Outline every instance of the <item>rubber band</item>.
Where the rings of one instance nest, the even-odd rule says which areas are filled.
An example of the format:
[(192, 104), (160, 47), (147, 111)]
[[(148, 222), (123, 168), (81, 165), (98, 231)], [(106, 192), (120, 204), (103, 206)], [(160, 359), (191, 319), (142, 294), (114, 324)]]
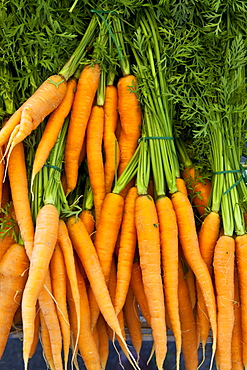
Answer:
[(44, 167), (46, 167), (58, 170), (60, 172), (62, 172), (62, 169), (56, 166), (45, 164)]
[(242, 171), (240, 170), (226, 170), (224, 171), (217, 171), (212, 173), (214, 174), (218, 174), (233, 173), (242, 173)]
[(145, 136), (147, 137), (143, 137), (139, 138), (138, 143), (143, 140), (147, 140), (158, 139), (170, 140), (174, 140), (174, 138), (173, 137), (159, 136)]
[(242, 177), (240, 178), (231, 186), (222, 194), (225, 195), (229, 192), (243, 180), (244, 180), (245, 183), (247, 183), (247, 175), (245, 170), (243, 166), (240, 163), (241, 169), (237, 170), (233, 170), (217, 171), (212, 173), (215, 175), (219, 174), (232, 173), (241, 173), (242, 175)]
[(109, 13), (114, 14), (118, 14), (118, 13), (114, 11), (112, 12), (113, 11), (109, 11), (101, 10), (92, 9), (89, 11), (97, 13), (102, 13), (111, 14)]

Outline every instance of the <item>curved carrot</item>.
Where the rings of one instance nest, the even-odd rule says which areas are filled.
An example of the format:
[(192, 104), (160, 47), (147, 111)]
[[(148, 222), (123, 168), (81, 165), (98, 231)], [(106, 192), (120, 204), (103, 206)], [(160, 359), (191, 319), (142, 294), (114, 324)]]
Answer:
[(217, 299), (218, 321), (217, 319), (218, 329), (217, 348), (218, 364), (220, 369), (225, 370), (231, 369), (232, 362), (231, 353), (232, 336), (234, 324), (234, 270), (235, 248), (235, 240), (229, 236), (223, 235), (218, 240), (215, 248), (213, 265), (214, 267), (214, 274)]
[[(200, 252), (198, 239), (195, 225), (195, 221), (192, 207), (187, 196), (180, 192), (175, 192), (171, 198), (177, 218), (179, 237), (182, 248), (187, 262), (194, 273), (204, 297), (208, 312), (213, 335), (212, 358), (214, 357), (216, 349), (217, 332), (216, 309), (216, 304), (213, 285), (207, 266), (202, 257)], [(212, 367), (212, 360), (211, 364)]]
[(6, 143), (7, 145), (4, 156), (7, 152), (9, 156), (14, 147), (25, 139), (44, 119), (47, 116), (60, 104), (64, 97), (67, 89), (67, 81), (60, 75), (54, 75), (49, 77), (21, 107), (13, 114), (0, 131), (0, 147)]
[(30, 266), (28, 279), (24, 290), (22, 302), (23, 330), (24, 337), (23, 346), (23, 357), (25, 366), (27, 369), (27, 365), (33, 336), (35, 312), (35, 308), (38, 297), (43, 287), (48, 271), (49, 264), (58, 238), (58, 227), (59, 217), (57, 209), (52, 204), (47, 204), (40, 209), (36, 221), (36, 225), (34, 245), (30, 260)]
[(156, 204), (160, 229), (162, 263), (164, 274), (164, 278), (163, 276), (165, 295), (166, 305), (170, 322), (175, 337), (177, 350), (177, 361), (176, 359), (177, 368), (179, 367), (180, 359), (182, 338), (181, 333), (181, 328), (179, 316), (178, 291), (178, 231), (176, 215), (170, 198), (166, 197), (161, 197), (157, 199)]
[(236, 258), (239, 277), (239, 284), (241, 304), (241, 308), (242, 330), (243, 355), (243, 364), (245, 369), (247, 366), (247, 273), (246, 269), (247, 259), (247, 234), (237, 236), (235, 240), (236, 244)]
[(105, 174), (105, 184), (106, 194), (111, 192), (112, 186), (119, 161), (119, 149), (115, 132), (117, 127), (118, 115), (118, 110), (117, 112), (118, 104), (118, 97), (117, 88), (113, 85), (106, 86), (105, 95), (104, 109), (105, 117), (105, 123), (104, 128), (103, 141), (105, 156), (104, 172)]
[(34, 238), (34, 228), (31, 211), (29, 199), (28, 185), (24, 151), (23, 143), (18, 143), (20, 144), (16, 145), (11, 154), (9, 160), (8, 169), (8, 173), (10, 184), (11, 191), (16, 218), (20, 231), (21, 236), (24, 242), (24, 245), (29, 258), (30, 259), (32, 254)]
[(55, 108), (49, 117), (41, 139), (36, 150), (34, 159), (31, 180), (32, 184), (36, 175), (44, 165), (57, 139), (58, 135), (66, 117), (67, 117), (71, 109), (77, 84), (76, 80), (73, 78), (67, 82), (67, 90), (65, 95), (63, 99), (56, 109)]
[(86, 138), (86, 144), (87, 162), (90, 181), (91, 186), (93, 194), (94, 205), (95, 211), (96, 225), (96, 229), (100, 218), (101, 209), (105, 196), (105, 185), (104, 168), (102, 152), (103, 129), (104, 125), (104, 111), (103, 107), (95, 105), (92, 109), (90, 117), (87, 125)]
[(24, 247), (18, 244), (12, 244), (8, 250), (3, 257), (0, 264), (0, 358), (1, 358), (5, 348), (8, 338), (15, 312), (19, 306), (26, 281), (28, 273), (29, 261), (25, 251)]
[(94, 64), (94, 66), (86, 66), (82, 71), (79, 78), (72, 108), (65, 149), (65, 170), (67, 182), (67, 195), (72, 191), (73, 191), (76, 186), (78, 175), (78, 166), (80, 154), (83, 144), (87, 125), (90, 115), (94, 99), (98, 86), (100, 74), (100, 68), (98, 64)]
[(126, 297), (128, 290), (130, 280), (131, 276), (132, 267), (137, 240), (135, 221), (134, 210), (135, 212), (135, 202), (138, 196), (136, 187), (132, 187), (128, 192), (124, 202), (123, 217), (121, 226), (120, 237), (120, 244), (118, 253), (117, 272), (117, 282), (115, 300), (115, 310), (117, 314), (122, 310)]
[(143, 284), (151, 317), (151, 325), (156, 355), (156, 361), (158, 369), (163, 369), (163, 363), (166, 356), (167, 348), (164, 296), (161, 274), (160, 243), (159, 225), (158, 218), (154, 201), (149, 195), (138, 196), (136, 200), (135, 216), (137, 232), (137, 236), (140, 258), (140, 262), (142, 273)]

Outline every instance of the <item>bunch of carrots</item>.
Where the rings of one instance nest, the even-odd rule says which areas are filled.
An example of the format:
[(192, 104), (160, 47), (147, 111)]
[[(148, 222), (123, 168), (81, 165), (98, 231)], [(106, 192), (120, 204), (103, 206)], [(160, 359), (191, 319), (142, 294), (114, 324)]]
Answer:
[[(18, 324), (23, 334), (23, 362), (26, 370), (40, 338), (47, 367), (53, 370), (67, 369), (70, 351), (72, 366), (78, 369), (77, 356), (81, 356), (87, 370), (106, 369), (109, 353), (109, 341), (117, 342), (134, 369), (140, 369), (140, 358), (143, 339), (141, 322), (143, 317), (151, 330), (154, 345), (151, 353), (159, 370), (163, 369), (167, 352), (167, 331), (172, 330), (176, 344), (176, 369), (180, 370), (182, 353), (186, 370), (195, 370), (204, 363), (208, 338), (212, 335), (212, 353), (209, 368), (213, 369), (214, 359), (219, 370), (239, 370), (247, 367), (246, 311), (246, 282), (244, 265), (246, 260), (246, 239), (244, 215), (246, 191), (239, 164), (241, 147), (232, 145), (235, 135), (218, 112), (212, 118), (212, 122), (219, 122), (219, 129), (209, 125), (208, 136), (211, 148), (209, 159), (212, 181), (204, 177), (190, 157), (187, 145), (176, 133), (173, 120), (174, 107), (170, 95), (168, 74), (165, 70), (166, 62), (162, 55), (162, 37), (155, 11), (152, 6), (143, 9), (135, 21), (136, 34), (125, 38), (126, 24), (116, 12), (94, 11), (84, 35), (73, 55), (57, 74), (49, 77), (4, 123), (0, 131), (0, 199), (1, 209), (0, 274), (0, 359), (3, 355), (10, 331)], [(200, 365), (198, 352), (201, 342), (203, 358)], [(133, 347), (132, 351), (127, 343), (127, 328)], [(182, 106), (184, 99), (176, 97)]]

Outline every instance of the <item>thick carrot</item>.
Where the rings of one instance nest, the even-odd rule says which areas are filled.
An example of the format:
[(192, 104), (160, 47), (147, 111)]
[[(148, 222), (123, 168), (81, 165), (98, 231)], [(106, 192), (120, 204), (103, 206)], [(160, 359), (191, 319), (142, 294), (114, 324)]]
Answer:
[(118, 97), (117, 88), (113, 85), (106, 86), (104, 108), (105, 120), (103, 137), (103, 141), (105, 157), (104, 169), (105, 177), (105, 184), (106, 194), (111, 193), (112, 186), (118, 165), (119, 161), (119, 149), (115, 132), (117, 127), (118, 115), (117, 106), (118, 108)]
[(235, 242), (236, 240), (236, 258), (238, 270), (239, 278), (239, 284), (241, 304), (241, 309), (242, 331), (243, 355), (243, 362), (244, 368), (247, 368), (247, 273), (246, 269), (247, 259), (247, 234), (236, 236)]
[(87, 161), (90, 183), (92, 188), (94, 204), (95, 212), (96, 224), (96, 228), (99, 221), (101, 212), (102, 204), (104, 200), (105, 196), (105, 183), (104, 168), (102, 150), (103, 131), (104, 123), (104, 108), (99, 106), (95, 105), (92, 109), (90, 117), (87, 125), (86, 138), (86, 145)]
[(135, 202), (138, 196), (136, 187), (132, 187), (128, 192), (124, 202), (123, 217), (121, 226), (120, 237), (120, 242), (118, 254), (117, 271), (117, 282), (115, 300), (115, 310), (117, 314), (120, 312), (124, 305), (124, 304), (128, 290), (131, 274), (134, 257), (134, 254), (136, 249), (137, 239), (134, 213), (135, 209)]
[(76, 80), (73, 78), (68, 81), (67, 86), (67, 90), (65, 95), (62, 101), (58, 106), (50, 115), (40, 141), (36, 150), (34, 159), (32, 173), (31, 182), (32, 184), (36, 175), (44, 165), (57, 139), (58, 135), (66, 117), (67, 117), (71, 109), (77, 84)]
[(177, 218), (179, 238), (186, 260), (188, 264), (194, 273), (203, 295), (207, 308), (213, 335), (213, 340), (211, 366), (216, 349), (217, 332), (216, 309), (216, 304), (213, 285), (207, 266), (202, 257), (200, 252), (194, 217), (193, 210), (188, 198), (182, 192), (175, 192), (171, 197)]
[(57, 243), (51, 259), (50, 266), (52, 293), (55, 299), (56, 308), (59, 321), (61, 329), (63, 341), (64, 365), (65, 369), (67, 369), (68, 360), (70, 344), (70, 327), (68, 314), (67, 310), (66, 293), (66, 285), (67, 276), (65, 263), (62, 250), (58, 241)]
[(163, 363), (166, 356), (167, 348), (164, 296), (161, 273), (160, 242), (160, 234), (158, 218), (154, 201), (149, 195), (138, 196), (136, 200), (135, 217), (136, 222), (137, 236), (140, 258), (140, 262), (142, 273), (143, 284), (151, 318), (151, 325), (156, 355), (156, 361), (158, 369), (163, 369)]
[(42, 289), (40, 293), (38, 298), (39, 302), (39, 305), (43, 315), (49, 335), (52, 355), (54, 366), (56, 370), (63, 370), (62, 353), (62, 335), (58, 317), (56, 308), (56, 304), (52, 295), (52, 289), (51, 282), (50, 271), (48, 271), (45, 281), (45, 285)]
[[(68, 219), (67, 224), (72, 243), (82, 263), (93, 291), (95, 297), (101, 312), (103, 315), (106, 321), (113, 331), (122, 339), (123, 339), (120, 326), (113, 306), (109, 294), (105, 280), (95, 248), (89, 235), (82, 221), (79, 218), (76, 222), (76, 218), (73, 216)], [(138, 367), (133, 359), (132, 365), (133, 364), (135, 368)]]
[(239, 286), (238, 271), (235, 265), (234, 274), (234, 302), (233, 306), (234, 308), (234, 324), (232, 336), (232, 341), (231, 346), (232, 354), (231, 352), (232, 358), (232, 370), (242, 370), (244, 369), (242, 357), (242, 339), (241, 316), (241, 308), (240, 295)]
[(198, 367), (197, 339), (196, 325), (192, 308), (190, 300), (189, 290), (186, 281), (184, 278), (184, 273), (181, 261), (179, 259), (178, 268), (178, 274), (179, 280), (178, 287), (179, 309), (181, 325), (182, 335), (182, 349), (186, 370), (196, 370)]
[(8, 338), (15, 312), (19, 306), (26, 281), (28, 273), (29, 261), (25, 251), (24, 247), (18, 244), (12, 244), (3, 257), (0, 264), (0, 336), (0, 358), (2, 357)]
[(137, 82), (136, 77), (132, 75), (121, 77), (117, 85), (118, 95), (118, 109), (120, 117), (121, 125), (121, 130), (119, 142), (120, 156), (120, 160), (118, 173), (120, 176), (124, 169), (132, 157), (137, 147), (138, 143), (138, 139), (140, 138), (142, 118), (142, 113), (140, 105), (136, 94)]
[(166, 197), (161, 197), (157, 199), (156, 204), (160, 229), (161, 250), (162, 258), (162, 264), (164, 276), (163, 276), (165, 295), (166, 305), (173, 333), (175, 337), (177, 350), (177, 361), (176, 359), (177, 369), (179, 368), (181, 349), (182, 338), (181, 335), (181, 328), (179, 316), (178, 291), (178, 229), (176, 215), (170, 198)]
[(235, 240), (229, 236), (223, 235), (218, 240), (215, 248), (213, 265), (214, 267), (214, 274), (217, 299), (218, 320), (217, 321), (218, 327), (217, 350), (219, 368), (223, 370), (227, 370), (231, 369), (232, 362), (231, 355), (231, 349), (232, 337), (234, 322), (234, 269), (235, 247)]
[(23, 356), (25, 367), (26, 369), (33, 335), (35, 312), (35, 306), (39, 295), (43, 287), (48, 271), (49, 264), (58, 238), (58, 229), (59, 217), (57, 209), (52, 204), (47, 204), (42, 207), (38, 213), (36, 224), (34, 247), (30, 259), (30, 266), (28, 279), (24, 290), (22, 302), (23, 328), (24, 339), (23, 346)]
[(26, 168), (25, 161), (24, 148), (22, 143), (19, 143), (13, 150), (9, 158), (8, 171), (9, 178), (13, 203), (17, 222), (20, 229), (20, 233), (23, 240), (26, 251), (30, 259), (33, 248), (34, 236), (34, 229), (29, 200), (28, 184)]
[(182, 178), (176, 178), (176, 184), (178, 191), (182, 192), (186, 195), (188, 195), (188, 193), (185, 182)]
[(66, 141), (65, 154), (65, 170), (67, 182), (67, 194), (69, 194), (76, 186), (78, 175), (78, 166), (80, 154), (83, 144), (87, 125), (90, 115), (94, 99), (98, 86), (100, 74), (100, 68), (98, 64), (94, 64), (94, 66), (86, 66), (82, 71), (79, 78), (76, 91), (71, 114), (69, 127)]
[(6, 151), (9, 155), (15, 146), (16, 145), (24, 140), (44, 119), (47, 116), (62, 102), (67, 90), (67, 81), (60, 75), (54, 75), (49, 77), (21, 107), (13, 114), (0, 131), (0, 147), (7, 143)]

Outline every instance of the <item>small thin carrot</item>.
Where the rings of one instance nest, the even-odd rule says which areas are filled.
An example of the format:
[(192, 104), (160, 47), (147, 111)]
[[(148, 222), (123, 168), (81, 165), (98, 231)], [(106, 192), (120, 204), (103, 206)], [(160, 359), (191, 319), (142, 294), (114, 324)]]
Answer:
[(238, 271), (235, 265), (234, 274), (234, 305), (233, 303), (234, 311), (234, 324), (232, 336), (232, 341), (231, 346), (232, 354), (231, 352), (232, 358), (232, 370), (242, 370), (244, 369), (242, 357), (242, 339), (241, 316), (241, 306), (240, 297), (239, 284)]
[(227, 370), (231, 369), (232, 361), (231, 355), (232, 351), (231, 350), (232, 336), (234, 324), (234, 270), (235, 248), (235, 242), (234, 238), (223, 234), (218, 240), (216, 244), (213, 263), (215, 283), (217, 298), (217, 302), (218, 318), (217, 322), (218, 326), (217, 351), (219, 368), (223, 370)]
[(0, 358), (2, 357), (8, 338), (14, 316), (15, 313), (20, 304), (28, 273), (29, 261), (25, 251), (24, 247), (18, 244), (12, 244), (2, 258), (0, 264), (0, 337)]
[(66, 94), (61, 102), (53, 111), (49, 117), (41, 139), (35, 152), (35, 156), (33, 164), (32, 174), (31, 179), (31, 184), (32, 184), (36, 175), (44, 165), (57, 139), (58, 135), (66, 117), (67, 117), (71, 109), (77, 84), (76, 80), (73, 78), (68, 81)]
[(167, 342), (165, 316), (164, 294), (161, 275), (160, 239), (160, 234), (158, 218), (154, 201), (150, 196), (142, 195), (136, 199), (135, 215), (138, 245), (140, 257), (140, 262), (142, 273), (143, 284), (151, 318), (151, 325), (156, 355), (156, 361), (158, 369), (163, 369), (163, 363), (166, 356), (167, 348)]
[(80, 154), (83, 144), (87, 125), (90, 115), (95, 95), (98, 87), (100, 74), (100, 68), (98, 64), (94, 64), (93, 66), (85, 66), (81, 73), (77, 84), (77, 88), (72, 108), (69, 127), (66, 141), (65, 152), (65, 170), (67, 182), (67, 196), (76, 186), (78, 175), (78, 166)]
[(86, 145), (87, 161), (90, 183), (92, 188), (94, 204), (95, 212), (96, 224), (96, 228), (99, 221), (101, 212), (102, 204), (104, 200), (105, 196), (105, 182), (104, 169), (102, 147), (103, 134), (104, 120), (104, 108), (96, 105), (92, 107), (92, 108), (89, 120), (88, 121), (86, 133)]
[(119, 149), (115, 132), (117, 127), (118, 117), (118, 113), (117, 109), (118, 105), (118, 97), (117, 88), (113, 85), (107, 85), (105, 92), (105, 98), (104, 107), (105, 121), (103, 139), (104, 150), (105, 156), (104, 170), (105, 176), (105, 184), (106, 194), (111, 192), (114, 179), (119, 162)]
[(41, 330), (40, 339), (43, 351), (43, 356), (48, 368), (52, 369), (50, 370), (55, 370), (52, 353), (50, 340), (49, 333), (42, 311), (39, 311), (40, 321), (41, 326)]
[[(36, 312), (34, 326), (35, 326), (34, 331), (33, 341), (32, 344), (29, 357), (32, 358), (36, 351), (38, 345), (39, 339), (40, 327), (40, 323), (39, 306), (37, 302), (36, 308)], [(20, 307), (21, 309), (21, 306)]]
[(107, 326), (105, 321), (102, 315), (100, 314), (98, 318), (97, 324), (97, 328), (99, 336), (99, 343), (98, 348), (100, 357), (101, 367), (103, 370), (104, 368), (105, 370), (109, 355), (109, 339), (107, 330)]

